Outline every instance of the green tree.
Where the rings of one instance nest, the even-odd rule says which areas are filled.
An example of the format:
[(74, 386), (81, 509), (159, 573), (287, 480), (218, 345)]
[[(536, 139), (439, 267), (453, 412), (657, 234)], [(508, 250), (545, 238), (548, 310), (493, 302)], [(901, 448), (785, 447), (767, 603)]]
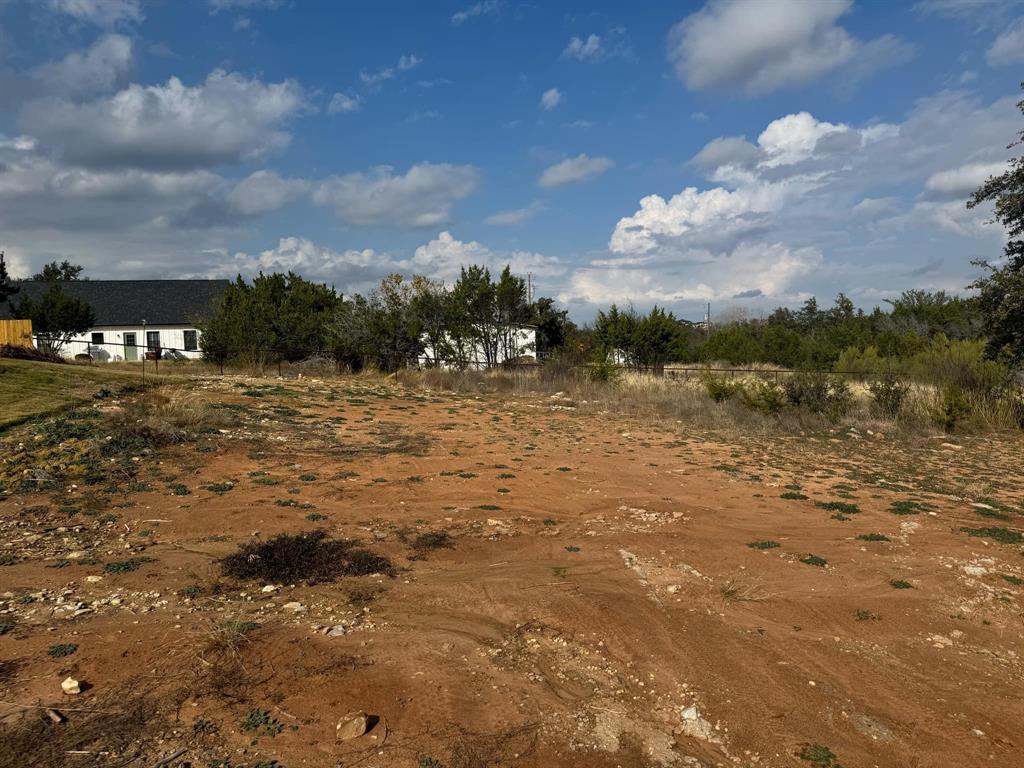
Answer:
[(8, 273), (4, 252), (0, 250), (0, 303), (7, 302), (10, 297), (16, 295), (20, 289), (14, 285)]
[(60, 352), (72, 337), (84, 333), (95, 324), (95, 315), (90, 305), (79, 298), (66, 296), (59, 282), (52, 282), (38, 300), (33, 300), (26, 293), (22, 295), (14, 313), (17, 318), (32, 320), (33, 331), (42, 347), (56, 353)]
[[(1008, 239), (1004, 247), (1005, 263), (997, 266), (986, 261), (974, 261), (987, 272), (970, 286), (978, 290), (978, 302), (987, 339), (986, 354), (992, 359), (1003, 358), (1014, 367), (1024, 365), (1024, 156), (1016, 156), (1010, 160), (1008, 169), (1001, 174), (989, 177), (975, 192), (967, 204), (970, 209), (987, 202), (994, 202), (995, 219), (1007, 229)], [(1009, 146), (1024, 145), (1024, 129)], [(1024, 114), (1024, 99), (1016, 105)]]
[(72, 281), (82, 279), (81, 276), (84, 270), (83, 266), (70, 263), (67, 259), (59, 263), (55, 261), (46, 264), (41, 271), (32, 276), (31, 280), (39, 280), (51, 282), (58, 281)]
[(492, 282), (488, 268), (476, 265), (461, 268), (459, 279), (453, 287), (453, 302), (458, 311), (453, 314), (453, 326), (463, 325), (466, 330), (469, 343), (474, 351), (475, 357), (477, 352), (482, 353), (484, 360), (471, 360), (466, 362), (479, 366), (494, 367), (498, 361), (499, 334), (500, 330), (497, 317), (496, 288)]

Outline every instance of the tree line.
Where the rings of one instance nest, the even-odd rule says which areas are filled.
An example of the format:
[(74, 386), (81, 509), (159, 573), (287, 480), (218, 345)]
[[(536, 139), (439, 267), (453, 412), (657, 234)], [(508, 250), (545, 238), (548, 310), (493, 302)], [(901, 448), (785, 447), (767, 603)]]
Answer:
[[(262, 364), (280, 359), (292, 362), (317, 355), (329, 357), (353, 372), (369, 366), (387, 372), (414, 365), (491, 368), (525, 355), (542, 357), (564, 346), (566, 331), (571, 326), (566, 311), (557, 309), (552, 298), (530, 299), (525, 281), (506, 266), (495, 280), (486, 266), (464, 266), (453, 286), (417, 275), (408, 280), (397, 273), (388, 276), (374, 289), (364, 294), (343, 295), (327, 285), (309, 282), (295, 273), (258, 274), (250, 283), (239, 277), (231, 284), (211, 316), (199, 323), (203, 356), (216, 364), (236, 360)], [(536, 341), (525, 342), (519, 329), (532, 325)]]

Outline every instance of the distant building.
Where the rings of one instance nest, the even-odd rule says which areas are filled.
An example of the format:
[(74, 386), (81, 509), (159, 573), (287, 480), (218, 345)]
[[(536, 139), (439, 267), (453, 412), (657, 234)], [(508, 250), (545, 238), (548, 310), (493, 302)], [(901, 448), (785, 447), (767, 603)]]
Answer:
[(531, 325), (509, 326), (507, 332), (496, 327), (490, 330), (494, 338), (490, 355), (484, 344), (479, 341), (466, 341), (458, 354), (451, 354), (452, 343), (450, 338), (447, 345), (450, 351), (440, 353), (434, 349), (426, 338), (422, 339), (426, 345), (418, 360), (420, 367), (436, 367), (451, 368), (456, 367), (455, 360), (461, 358), (469, 369), (479, 370), (513, 364), (522, 365), (537, 364), (536, 341), (536, 327)]
[[(226, 280), (77, 280), (58, 283), (66, 295), (81, 299), (91, 306), (96, 318), (95, 325), (85, 333), (72, 338), (59, 352), (65, 357), (88, 356), (98, 361), (140, 360), (145, 353), (163, 358), (200, 358), (200, 334), (196, 321), (208, 315), (231, 283)], [(34, 300), (40, 298), (51, 284), (45, 281), (17, 281), (20, 293), (11, 298), (16, 303), (23, 294)], [(9, 307), (4, 305), (0, 307), (0, 318), (12, 316)]]

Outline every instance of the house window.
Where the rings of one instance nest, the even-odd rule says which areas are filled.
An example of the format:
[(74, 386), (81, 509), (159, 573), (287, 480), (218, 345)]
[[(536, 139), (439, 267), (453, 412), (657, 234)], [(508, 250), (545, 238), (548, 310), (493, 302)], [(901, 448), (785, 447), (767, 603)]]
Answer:
[(92, 332), (91, 335), (91, 344), (96, 345), (104, 345), (104, 334), (101, 332)]
[(184, 351), (198, 351), (197, 336), (197, 330), (186, 330), (183, 332), (184, 340)]
[(146, 344), (148, 349), (153, 350), (159, 350), (161, 346), (160, 339), (160, 331), (146, 331)]

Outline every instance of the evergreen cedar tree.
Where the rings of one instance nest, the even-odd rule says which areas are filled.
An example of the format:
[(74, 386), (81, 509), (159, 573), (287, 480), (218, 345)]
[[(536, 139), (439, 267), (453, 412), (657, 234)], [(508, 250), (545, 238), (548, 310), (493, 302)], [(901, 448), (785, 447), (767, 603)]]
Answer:
[[(1016, 156), (1010, 160), (1008, 169), (1000, 175), (989, 177), (978, 189), (967, 204), (970, 209), (986, 202), (994, 202), (995, 219), (1007, 230), (1008, 239), (1004, 247), (1005, 262), (998, 266), (985, 261), (974, 262), (986, 270), (986, 274), (971, 285), (978, 291), (978, 300), (984, 333), (987, 338), (986, 350), (989, 357), (1003, 360), (1013, 367), (1020, 367), (1024, 362), (1024, 156)], [(1024, 130), (1022, 130), (1008, 148), (1024, 146)], [(1017, 104), (1019, 110), (1024, 114), (1024, 99)]]

